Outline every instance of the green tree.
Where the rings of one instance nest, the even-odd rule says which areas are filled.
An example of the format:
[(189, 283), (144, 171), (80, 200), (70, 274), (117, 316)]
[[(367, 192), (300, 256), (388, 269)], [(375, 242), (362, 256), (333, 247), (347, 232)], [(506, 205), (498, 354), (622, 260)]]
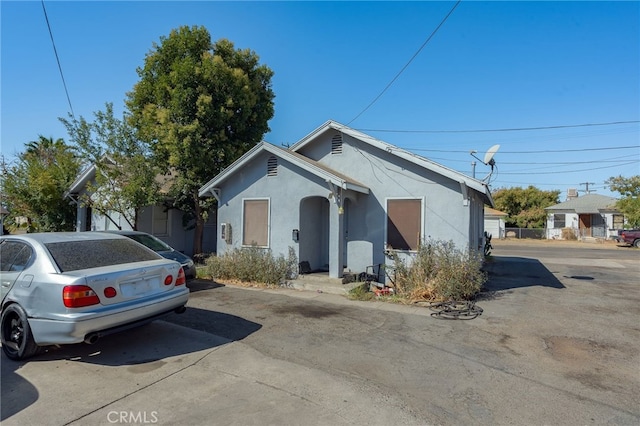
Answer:
[(526, 188), (516, 187), (499, 189), (493, 193), (493, 198), (497, 209), (510, 215), (505, 219), (505, 225), (510, 226), (524, 228), (544, 228), (547, 215), (544, 209), (559, 202), (560, 190), (544, 191), (538, 189), (532, 186)]
[(199, 188), (261, 140), (269, 128), (267, 123), (274, 113), (273, 100), (275, 96), (271, 87), (272, 70), (259, 63), (259, 57), (249, 49), (237, 50), (229, 40), (221, 39), (212, 44), (209, 32), (205, 28), (184, 26), (170, 32), (169, 37), (161, 37), (159, 45), (155, 44), (145, 58), (143, 67), (137, 70), (140, 80), (128, 94), (127, 105), (132, 114), (131, 123), (138, 129), (140, 137), (149, 143), (158, 162), (177, 172), (171, 192), (174, 197), (174, 206), (184, 211), (195, 228), (194, 253), (202, 253), (202, 236), (206, 219), (213, 200), (198, 197)]
[(63, 139), (56, 139), (39, 136), (39, 140), (25, 143), (26, 150), (19, 155), (15, 165), (7, 167), (4, 172), (3, 181), (3, 200), (9, 212), (7, 223), (16, 225), (16, 217), (24, 217), (28, 219), (28, 232), (68, 231), (75, 230), (75, 206), (65, 199), (64, 195), (78, 174), (80, 167), (80, 163), (72, 147), (68, 146)]
[(134, 128), (129, 125), (126, 114), (120, 119), (115, 118), (112, 104), (107, 102), (105, 110), (94, 113), (95, 121), (89, 122), (81, 116), (78, 120), (71, 118), (61, 120), (66, 127), (71, 139), (75, 144), (85, 163), (96, 167), (96, 179), (87, 185), (87, 192), (80, 196), (79, 201), (107, 218), (118, 227), (121, 227), (112, 217), (116, 212), (136, 231), (138, 224), (138, 216), (140, 209), (158, 202), (160, 185), (157, 179), (159, 170), (149, 158), (150, 154), (148, 145), (137, 139)]
[(604, 183), (609, 186), (611, 191), (619, 192), (621, 194), (622, 198), (617, 201), (615, 206), (619, 211), (623, 213), (626, 219), (626, 226), (633, 228), (640, 228), (640, 175), (637, 175), (626, 178), (620, 175), (616, 177), (611, 177)]

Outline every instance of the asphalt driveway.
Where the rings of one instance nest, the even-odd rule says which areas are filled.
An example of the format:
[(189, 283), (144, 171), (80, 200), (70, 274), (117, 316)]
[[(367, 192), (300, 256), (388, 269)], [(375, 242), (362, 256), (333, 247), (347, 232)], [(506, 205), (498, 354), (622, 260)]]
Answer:
[(28, 362), (18, 363), (2, 358), (2, 425), (50, 424), (54, 425), (169, 424), (299, 425), (479, 424), (576, 425), (595, 424), (640, 425), (640, 282), (638, 250), (606, 247), (541, 246), (494, 242), (493, 261), (486, 264), (491, 278), (477, 303), (485, 312), (471, 321), (433, 319), (428, 308), (376, 302), (354, 302), (338, 295), (306, 291), (248, 289), (202, 281), (193, 283), (188, 313), (105, 339), (92, 346), (80, 345), (54, 348)]

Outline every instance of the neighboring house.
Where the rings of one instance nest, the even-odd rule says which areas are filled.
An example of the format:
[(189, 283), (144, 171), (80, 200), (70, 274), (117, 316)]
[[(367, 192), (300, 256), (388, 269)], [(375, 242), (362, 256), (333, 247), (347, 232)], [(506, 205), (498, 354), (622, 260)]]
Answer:
[[(194, 229), (185, 230), (182, 223), (183, 212), (176, 209), (167, 209), (161, 204), (145, 207), (138, 212), (138, 223), (137, 230), (154, 235), (175, 249), (188, 255), (193, 256)], [(77, 206), (76, 223), (76, 231), (131, 230), (132, 226), (118, 213), (114, 212), (107, 217), (96, 212), (90, 206), (86, 206), (79, 202), (82, 196), (87, 193), (90, 182), (94, 184), (97, 170), (96, 166), (92, 165), (81, 173), (64, 196), (75, 202)], [(205, 225), (203, 237), (203, 253), (213, 253), (216, 249), (216, 223), (215, 214), (211, 214), (209, 220)], [(162, 183), (165, 179), (159, 177)], [(167, 187), (160, 190), (165, 192)]]
[(387, 263), (389, 249), (404, 257), (415, 252), (420, 241), (433, 240), (452, 241), (458, 249), (482, 250), (484, 242), (483, 206), (494, 204), (487, 184), (333, 121), (328, 121), (287, 150), (265, 142), (258, 144), (201, 188), (200, 195), (215, 197), (218, 201), (219, 232), (217, 246), (219, 255), (233, 248), (252, 246), (270, 249), (274, 255), (286, 255), (292, 246), (300, 262), (308, 262), (312, 271), (328, 271), (330, 277), (341, 277), (345, 271), (364, 272), (368, 266)]
[(577, 238), (584, 238), (588, 237), (609, 239), (613, 236), (617, 236), (617, 230), (623, 228), (624, 216), (614, 207), (617, 200), (615, 198), (596, 194), (589, 194), (574, 198), (544, 209), (547, 213), (547, 239), (563, 239), (563, 229), (569, 228)]
[(508, 214), (486, 206), (484, 208), (484, 228), (486, 232), (496, 239), (504, 239), (506, 230), (505, 219), (508, 215)]

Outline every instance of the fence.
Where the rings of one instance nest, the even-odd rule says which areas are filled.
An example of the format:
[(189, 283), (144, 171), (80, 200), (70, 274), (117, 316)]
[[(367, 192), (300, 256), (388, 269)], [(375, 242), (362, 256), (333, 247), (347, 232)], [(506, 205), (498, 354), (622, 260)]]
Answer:
[(507, 238), (513, 238), (522, 239), (526, 238), (535, 239), (546, 239), (546, 230), (543, 228), (511, 228), (507, 227), (505, 230), (505, 234)]

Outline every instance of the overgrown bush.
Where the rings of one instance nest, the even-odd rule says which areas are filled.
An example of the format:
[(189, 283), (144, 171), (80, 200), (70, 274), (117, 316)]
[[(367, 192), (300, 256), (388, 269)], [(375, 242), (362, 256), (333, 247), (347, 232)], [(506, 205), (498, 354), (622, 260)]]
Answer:
[(288, 259), (281, 255), (275, 258), (270, 250), (253, 247), (246, 248), (237, 248), (227, 252), (223, 255), (209, 257), (206, 261), (206, 271), (213, 279), (232, 280), (248, 283), (263, 284), (269, 286), (277, 286), (284, 285), (286, 281), (297, 277), (297, 257), (293, 248), (289, 247)]
[(567, 240), (577, 240), (577, 237), (575, 231), (571, 228), (562, 228), (562, 239)]
[(408, 265), (394, 253), (391, 254), (395, 271), (395, 291), (397, 296), (412, 302), (425, 300), (432, 301), (461, 300), (468, 300), (474, 297), (481, 289), (487, 278), (485, 273), (481, 270), (482, 262), (482, 256), (478, 253), (456, 249), (453, 242), (429, 241), (420, 246), (410, 265)]

